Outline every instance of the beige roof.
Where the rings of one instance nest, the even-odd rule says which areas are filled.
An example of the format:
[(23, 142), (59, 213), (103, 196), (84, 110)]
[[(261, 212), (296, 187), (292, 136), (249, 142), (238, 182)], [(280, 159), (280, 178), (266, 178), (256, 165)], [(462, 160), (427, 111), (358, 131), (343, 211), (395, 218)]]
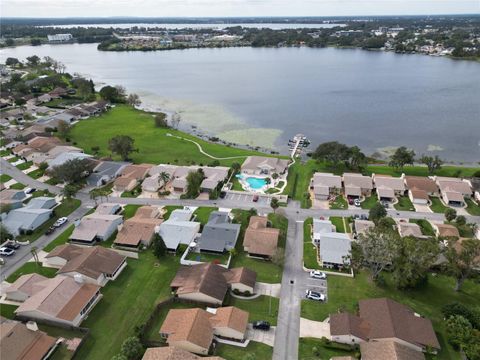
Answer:
[(405, 179), (407, 187), (411, 190), (421, 190), (428, 193), (434, 193), (438, 192), (438, 187), (435, 182), (431, 179), (427, 177), (411, 176), (406, 176)]
[(46, 152), (50, 150), (61, 143), (61, 140), (55, 137), (36, 137), (29, 141), (28, 142), (28, 147), (35, 150), (35, 151), (42, 152)]
[(375, 225), (372, 221), (366, 220), (355, 220), (354, 225), (355, 223), (355, 231), (357, 234), (361, 234), (366, 232), (369, 229), (374, 227)]
[(202, 309), (196, 308), (192, 309), (170, 309), (160, 329), (160, 333), (164, 334), (168, 334), (167, 343), (174, 344), (175, 342), (186, 341), (194, 344), (205, 349), (209, 349), (213, 339), (213, 329), (209, 320), (213, 315)]
[(375, 187), (379, 188), (380, 187), (389, 188), (395, 191), (404, 191), (405, 189), (405, 185), (404, 180), (403, 178), (399, 178), (381, 175), (375, 175), (374, 178)]
[(217, 309), (215, 315), (209, 319), (214, 328), (229, 328), (235, 330), (244, 334), (247, 328), (249, 316), (249, 313), (233, 306), (223, 307)]
[(163, 346), (165, 347), (148, 348), (144, 354), (141, 360), (224, 360), (223, 358), (215, 356), (209, 357), (202, 357), (191, 353), (185, 350), (176, 347), (170, 346)]
[(41, 275), (34, 273), (30, 274), (22, 275), (5, 290), (7, 294), (18, 291), (24, 293), (29, 296), (33, 295), (35, 292), (35, 285), (38, 283), (49, 279)]
[(454, 192), (459, 193), (463, 195), (467, 195), (472, 193), (472, 190), (470, 186), (467, 182), (457, 178), (446, 178), (442, 177), (442, 178), (438, 177), (437, 179), (437, 183), (439, 187), (442, 192)]
[(288, 166), (289, 160), (285, 159), (281, 159), (273, 157), (255, 156), (249, 156), (244, 162), (241, 166), (242, 170), (249, 170), (256, 171), (262, 169), (269, 169), (269, 171), (279, 173), (283, 173)]
[(331, 188), (335, 188), (340, 189), (342, 186), (342, 180), (341, 176), (336, 175), (329, 173), (315, 173), (312, 179), (312, 186), (313, 184), (315, 194), (319, 194), (328, 195)]
[(73, 321), (101, 287), (87, 283), (81, 284), (69, 277), (59, 275), (54, 278), (39, 282), (34, 286), (37, 290), (34, 294), (18, 307), (15, 311), (16, 314), (20, 315), (24, 312), (36, 311), (44, 313), (50, 316), (69, 321)]
[(96, 279), (103, 274), (110, 275), (114, 273), (125, 261), (126, 257), (114, 251), (100, 246), (90, 247), (84, 247), (68, 244), (66, 245), (62, 245), (57, 247), (46, 256), (46, 258), (56, 257), (57, 256), (67, 260), (67, 262), (58, 272), (58, 274), (73, 272), (77, 272), (91, 278)]
[(377, 360), (381, 359), (388, 360), (424, 360), (425, 358), (423, 353), (412, 349), (406, 346), (396, 342), (392, 341), (375, 341), (362, 343), (360, 345), (362, 360)]
[(154, 235), (157, 226), (159, 226), (163, 221), (163, 219), (155, 218), (160, 214), (158, 208), (149, 206), (143, 206), (137, 210), (135, 216), (125, 221), (114, 242), (116, 244), (121, 245), (138, 246), (142, 241), (149, 243)]
[(373, 189), (373, 185), (372, 178), (368, 176), (364, 176), (360, 174), (354, 173), (344, 173), (343, 178), (344, 185), (346, 188), (349, 187), (355, 188), (358, 187), (362, 189)]
[(82, 218), (79, 225), (74, 228), (74, 230), (70, 236), (70, 239), (83, 240), (87, 241), (91, 241), (98, 235), (102, 236), (102, 235), (106, 234), (113, 224), (114, 223), (121, 223), (122, 216), (116, 215), (104, 215), (97, 213), (93, 213)]
[(277, 247), (278, 239), (280, 231), (274, 228), (268, 228), (267, 225), (268, 220), (267, 217), (252, 216), (248, 227), (245, 232), (243, 245), (248, 248), (248, 253), (270, 256), (274, 254)]
[(419, 237), (423, 237), (423, 234), (419, 225), (415, 223), (410, 223), (400, 222), (398, 225), (399, 234), (403, 237), (410, 236)]
[(1, 322), (0, 327), (0, 340), (1, 356), (2, 360), (42, 360), (49, 351), (56, 343), (56, 339), (39, 330), (35, 331), (30, 330), (23, 324), (19, 322), (11, 320), (6, 320)]
[(426, 190), (422, 190), (415, 188), (409, 190), (411, 194), (413, 199), (418, 199), (429, 200), (428, 192), (424, 191)]
[(433, 225), (437, 228), (439, 238), (440, 237), (455, 237), (459, 238), (460, 236), (458, 229), (454, 226), (449, 224), (437, 224)]
[(377, 193), (379, 198), (393, 198), (395, 197), (395, 193), (393, 189), (389, 188), (390, 187), (380, 186), (382, 187), (377, 187)]
[(442, 191), (442, 197), (443, 195), (445, 201), (448, 202), (453, 201), (458, 202), (462, 202), (464, 201), (464, 197), (462, 193), (461, 192), (453, 191)]
[(143, 180), (148, 173), (150, 169), (154, 166), (150, 164), (139, 164), (137, 165), (129, 165), (124, 168), (121, 172), (121, 177), (124, 177), (133, 178), (137, 180)]

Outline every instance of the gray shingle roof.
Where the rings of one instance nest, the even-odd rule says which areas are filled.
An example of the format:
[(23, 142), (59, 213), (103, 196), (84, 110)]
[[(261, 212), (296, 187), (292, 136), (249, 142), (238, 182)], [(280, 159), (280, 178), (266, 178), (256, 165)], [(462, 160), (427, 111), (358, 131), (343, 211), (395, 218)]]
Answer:
[(233, 224), (229, 222), (228, 213), (216, 211), (210, 214), (209, 221), (204, 227), (203, 231), (198, 241), (199, 246), (202, 251), (222, 252), (229, 249), (234, 248), (240, 232), (240, 224)]

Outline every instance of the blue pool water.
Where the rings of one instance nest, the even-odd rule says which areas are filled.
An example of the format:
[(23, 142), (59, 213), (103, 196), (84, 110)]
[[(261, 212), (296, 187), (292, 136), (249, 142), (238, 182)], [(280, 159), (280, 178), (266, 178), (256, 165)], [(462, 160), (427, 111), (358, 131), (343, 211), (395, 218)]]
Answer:
[(236, 177), (244, 179), (249, 184), (250, 188), (255, 190), (263, 188), (267, 183), (265, 179), (261, 178), (251, 177), (246, 177), (245, 179), (244, 175), (240, 174)]

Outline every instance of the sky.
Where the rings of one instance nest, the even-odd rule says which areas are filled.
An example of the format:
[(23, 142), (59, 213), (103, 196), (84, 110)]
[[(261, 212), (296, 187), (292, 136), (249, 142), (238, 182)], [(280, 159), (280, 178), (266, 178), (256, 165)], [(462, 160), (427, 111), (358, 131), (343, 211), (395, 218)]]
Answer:
[(480, 0), (0, 0), (0, 17), (97, 17), (120, 16), (171, 17), (221, 17), (244, 16), (349, 16), (372, 15), (406, 15), (463, 14), (480, 13)]

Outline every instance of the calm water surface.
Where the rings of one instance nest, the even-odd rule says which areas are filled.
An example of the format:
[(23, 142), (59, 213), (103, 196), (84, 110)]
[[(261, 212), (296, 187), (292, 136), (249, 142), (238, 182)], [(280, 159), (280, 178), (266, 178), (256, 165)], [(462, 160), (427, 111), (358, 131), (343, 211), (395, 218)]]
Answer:
[(90, 75), (96, 82), (123, 85), (130, 91), (138, 92), (147, 104), (180, 111), (185, 122), (198, 124), (199, 128), (218, 134), (227, 139), (268, 145), (273, 141), (277, 147), (284, 148), (287, 139), (302, 131), (316, 144), (323, 141), (336, 140), (352, 145), (357, 144), (369, 154), (388, 147), (404, 145), (415, 149), (418, 154), (437, 154), (449, 160), (480, 162), (480, 63), (417, 55), (399, 55), (390, 53), (356, 50), (293, 48), (267, 49), (241, 48), (176, 50), (159, 52), (98, 52), (95, 44), (71, 44), (34, 47), (28, 46), (1, 50), (0, 61), (9, 56), (21, 58), (34, 54), (52, 57), (67, 64), (67, 71)]

